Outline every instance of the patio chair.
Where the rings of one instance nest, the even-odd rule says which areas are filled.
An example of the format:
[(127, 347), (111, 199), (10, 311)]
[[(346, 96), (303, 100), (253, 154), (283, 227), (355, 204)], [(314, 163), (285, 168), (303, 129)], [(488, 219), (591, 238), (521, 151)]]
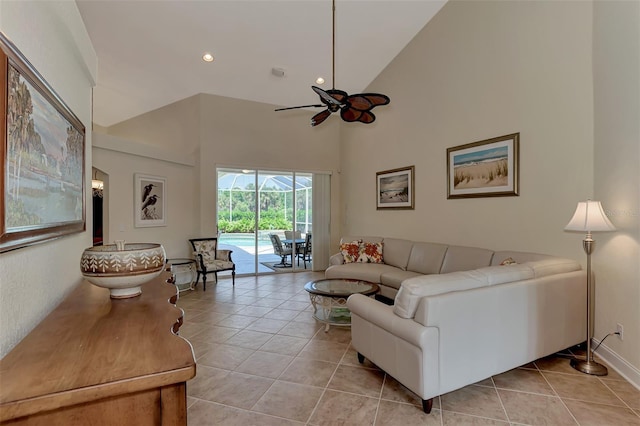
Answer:
[(197, 266), (197, 271), (196, 286), (201, 274), (203, 278), (203, 290), (206, 291), (206, 286), (207, 274), (214, 273), (217, 284), (218, 278), (217, 273), (224, 271), (232, 271), (232, 283), (235, 287), (235, 265), (232, 260), (231, 256), (232, 250), (221, 250), (217, 249), (218, 241), (218, 237), (211, 237), (205, 238), (189, 239), (194, 251), (193, 253)]
[[(301, 231), (294, 231), (296, 232), (290, 230), (286, 230), (284, 231), (285, 239), (289, 240), (300, 239), (302, 238), (301, 233)], [(295, 239), (294, 237), (295, 234)]]
[(274, 253), (281, 257), (281, 262), (272, 266), (281, 268), (285, 267), (290, 267), (293, 265), (285, 263), (287, 256), (292, 256), (292, 247), (284, 247), (278, 235), (274, 234), (269, 234), (270, 239), (273, 245)]
[(303, 246), (301, 251), (297, 252), (296, 256), (297, 258), (297, 266), (299, 266), (300, 258), (302, 258), (304, 263), (304, 268), (307, 268), (306, 263), (312, 261), (311, 257), (312, 253), (312, 244), (311, 237), (312, 237), (311, 233), (307, 233), (305, 238), (305, 242)]

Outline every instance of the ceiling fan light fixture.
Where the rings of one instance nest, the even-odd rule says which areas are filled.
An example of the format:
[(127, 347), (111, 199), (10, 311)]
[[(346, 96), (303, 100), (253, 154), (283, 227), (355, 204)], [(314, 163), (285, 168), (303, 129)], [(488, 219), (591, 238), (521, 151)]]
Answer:
[(326, 80), (322, 77), (318, 77), (316, 80), (316, 83), (320, 85), (324, 83), (325, 81)]
[(209, 53), (204, 53), (202, 57), (203, 61), (208, 62), (212, 62), (214, 61), (214, 57), (213, 55)]

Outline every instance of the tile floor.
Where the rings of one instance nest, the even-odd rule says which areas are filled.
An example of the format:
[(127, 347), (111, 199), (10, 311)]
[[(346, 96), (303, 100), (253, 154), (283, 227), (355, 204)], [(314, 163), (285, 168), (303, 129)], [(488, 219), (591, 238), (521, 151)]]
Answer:
[(420, 399), (366, 360), (362, 366), (358, 363), (355, 351), (350, 346), (350, 329), (333, 327), (327, 332), (313, 319), (308, 295), (302, 288), (308, 280), (323, 278), (323, 273), (306, 272), (237, 278), (234, 289), (229, 279), (222, 279), (203, 292), (201, 285), (194, 291), (183, 292), (177, 305), (186, 311), (180, 334), (192, 343), (197, 361), (197, 376), (187, 383), (189, 426), (212, 425), (547, 425), (640, 425), (640, 392), (611, 369), (608, 376), (600, 378), (576, 372), (562, 356), (548, 357), (436, 398), (430, 415), (423, 414)]

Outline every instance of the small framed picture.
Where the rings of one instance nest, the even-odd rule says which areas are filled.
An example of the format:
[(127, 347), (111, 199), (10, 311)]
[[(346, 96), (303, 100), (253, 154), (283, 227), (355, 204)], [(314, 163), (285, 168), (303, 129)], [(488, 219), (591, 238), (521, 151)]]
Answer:
[(377, 172), (376, 175), (377, 209), (414, 209), (414, 165), (407, 167)]
[(507, 135), (455, 147), (447, 149), (447, 199), (460, 198), (510, 196), (519, 196), (519, 133)]
[(166, 226), (167, 199), (166, 198), (166, 178), (136, 173), (134, 176), (134, 227), (147, 227)]

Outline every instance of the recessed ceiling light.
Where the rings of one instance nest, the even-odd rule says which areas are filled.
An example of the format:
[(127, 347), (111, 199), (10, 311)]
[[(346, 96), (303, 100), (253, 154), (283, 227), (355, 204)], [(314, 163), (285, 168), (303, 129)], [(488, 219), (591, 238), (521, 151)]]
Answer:
[(320, 77), (319, 77), (316, 79), (316, 83), (319, 84), (323, 84), (325, 82), (324, 78)]
[(214, 59), (213, 55), (209, 53), (205, 53), (202, 57), (202, 59), (206, 62), (212, 62)]

